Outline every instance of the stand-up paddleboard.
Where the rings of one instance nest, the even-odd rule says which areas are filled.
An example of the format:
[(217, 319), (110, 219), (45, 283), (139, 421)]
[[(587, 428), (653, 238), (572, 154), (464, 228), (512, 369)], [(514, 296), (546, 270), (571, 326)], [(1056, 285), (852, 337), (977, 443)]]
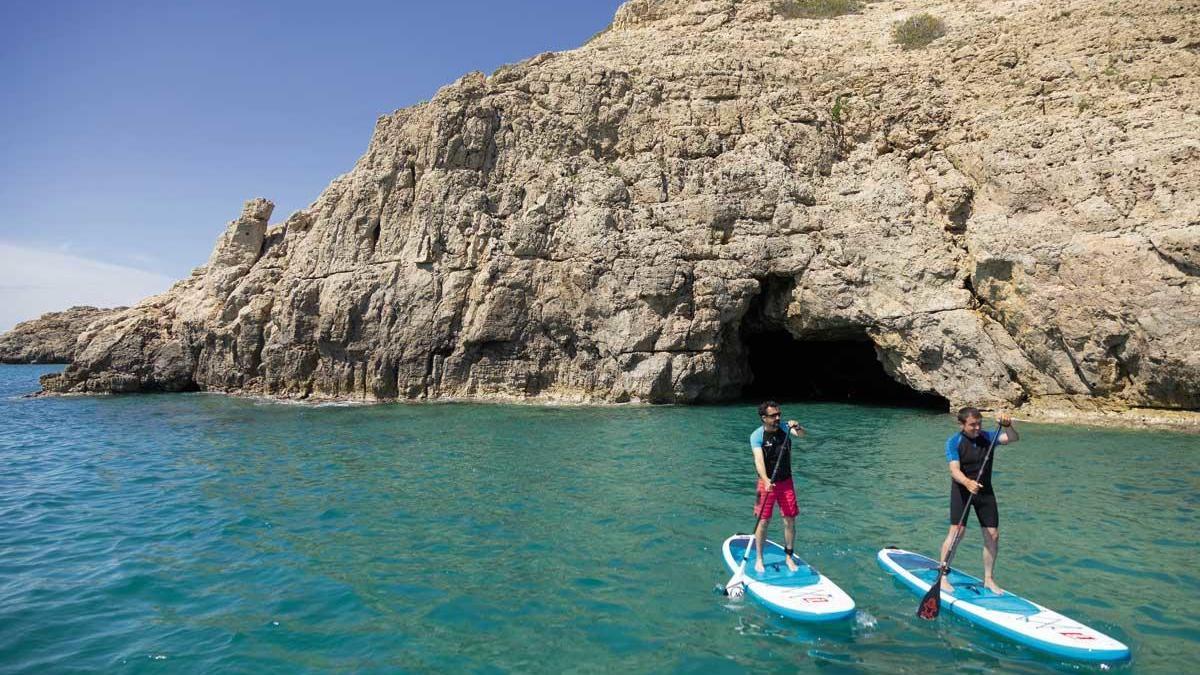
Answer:
[[(941, 591), (941, 603), (970, 622), (1027, 646), (1061, 657), (1087, 661), (1121, 661), (1129, 658), (1131, 652), (1125, 644), (1065, 616), (1006, 591), (1000, 596), (985, 588), (981, 580), (952, 568), (946, 578), (955, 589), (953, 593)], [(899, 579), (920, 598), (929, 590), (937, 575), (938, 562), (922, 555), (895, 548), (886, 548), (879, 551), (877, 558), (880, 565)]]
[(764, 542), (764, 564), (766, 571), (761, 574), (755, 571), (757, 552), (753, 544), (753, 536), (739, 534), (728, 538), (723, 545), (723, 557), (731, 572), (738, 571), (747, 546), (751, 548), (745, 569), (745, 590), (767, 608), (786, 617), (802, 621), (813, 622), (833, 621), (851, 616), (855, 610), (854, 601), (834, 583), (804, 561), (794, 557), (800, 569), (791, 572), (786, 563), (784, 548), (778, 544), (768, 540)]

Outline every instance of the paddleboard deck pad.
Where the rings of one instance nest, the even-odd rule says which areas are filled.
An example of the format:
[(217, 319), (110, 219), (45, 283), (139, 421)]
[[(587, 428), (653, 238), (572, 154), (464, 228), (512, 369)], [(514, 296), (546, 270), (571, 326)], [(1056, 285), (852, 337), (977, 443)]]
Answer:
[[(941, 592), (941, 605), (974, 624), (1025, 645), (1053, 655), (1075, 660), (1101, 662), (1127, 660), (1130, 655), (1129, 648), (1123, 643), (1063, 615), (1007, 591), (999, 595), (985, 588), (981, 580), (952, 568), (946, 579), (955, 589), (954, 593)], [(894, 575), (919, 598), (923, 597), (937, 577), (937, 561), (916, 553), (894, 548), (886, 548), (879, 551), (877, 559), (881, 567)]]
[(763, 560), (765, 572), (760, 573), (755, 570), (757, 553), (752, 536), (739, 534), (726, 539), (722, 548), (724, 559), (731, 572), (736, 573), (748, 545), (751, 551), (745, 567), (745, 590), (754, 599), (769, 609), (791, 619), (809, 622), (834, 621), (852, 616), (855, 611), (854, 601), (840, 588), (810, 565), (793, 556), (800, 569), (794, 572), (786, 565), (784, 548), (773, 541), (765, 540)]

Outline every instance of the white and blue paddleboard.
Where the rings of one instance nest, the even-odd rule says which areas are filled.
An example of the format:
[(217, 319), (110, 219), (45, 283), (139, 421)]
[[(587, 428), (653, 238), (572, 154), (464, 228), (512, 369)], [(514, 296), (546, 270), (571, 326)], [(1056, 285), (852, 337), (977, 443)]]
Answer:
[[(972, 623), (1029, 647), (1057, 656), (1081, 661), (1112, 662), (1128, 659), (1131, 653), (1125, 644), (1063, 615), (1006, 591), (999, 595), (985, 588), (981, 580), (952, 568), (947, 577), (955, 592), (941, 592), (941, 604)], [(881, 567), (894, 575), (918, 597), (923, 597), (937, 577), (938, 562), (923, 555), (895, 548), (886, 548), (879, 551), (877, 558)]]
[(810, 622), (834, 621), (851, 616), (855, 611), (855, 603), (844, 591), (806, 562), (793, 556), (800, 568), (794, 572), (786, 565), (784, 548), (778, 544), (768, 540), (764, 542), (764, 573), (755, 572), (757, 552), (753, 544), (753, 536), (738, 534), (725, 541), (722, 548), (724, 559), (731, 572), (738, 571), (747, 546), (751, 548), (745, 569), (745, 591), (768, 609), (791, 619)]

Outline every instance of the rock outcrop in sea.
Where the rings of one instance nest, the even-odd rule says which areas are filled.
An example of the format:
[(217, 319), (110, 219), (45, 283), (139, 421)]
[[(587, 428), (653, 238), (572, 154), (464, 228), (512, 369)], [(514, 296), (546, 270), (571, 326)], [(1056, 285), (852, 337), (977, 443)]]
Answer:
[[(42, 380), (49, 392), (217, 391), (299, 398), (404, 399), (458, 398), (679, 402), (715, 401), (735, 396), (752, 380), (746, 340), (757, 331), (785, 332), (795, 341), (868, 340), (891, 378), (951, 402), (1046, 410), (1200, 407), (1200, 6), (1193, 2), (864, 2), (854, 14), (808, 19), (798, 0), (630, 0), (619, 9), (611, 26), (578, 50), (542, 54), (489, 75), (469, 73), (425, 103), (381, 117), (363, 157), (308, 207), (271, 226), (272, 203), (254, 199), (221, 237), (209, 261), (166, 293), (90, 325), (68, 370)], [(895, 22), (922, 10), (941, 18), (948, 32), (922, 49), (901, 49), (890, 37)]]
[(39, 318), (19, 323), (11, 330), (0, 335), (0, 363), (10, 364), (53, 363), (70, 363), (74, 357), (77, 340), (92, 322), (108, 317), (127, 308), (101, 309), (89, 306), (75, 306), (63, 311), (46, 313)]

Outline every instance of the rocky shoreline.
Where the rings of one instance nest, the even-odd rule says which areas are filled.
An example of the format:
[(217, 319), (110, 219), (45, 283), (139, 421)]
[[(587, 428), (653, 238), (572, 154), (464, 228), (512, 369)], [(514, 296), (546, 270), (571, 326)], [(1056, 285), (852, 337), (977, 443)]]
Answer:
[[(1170, 431), (1200, 433), (1200, 411), (1142, 408), (1108, 409), (1083, 409), (1073, 406), (1054, 407), (1043, 404), (1036, 407), (1024, 407), (1009, 411), (1018, 422), (1078, 427), (1122, 428), (1135, 430)], [(226, 396), (282, 405), (313, 406), (318, 407), (332, 405), (372, 406), (398, 403), (415, 405), (464, 403), (518, 405), (557, 407), (616, 407), (672, 405), (676, 404), (630, 403), (616, 403), (600, 400), (512, 397), (445, 397), (434, 400), (400, 399), (350, 399), (342, 397), (319, 397), (299, 398), (235, 392), (194, 392), (193, 393)], [(112, 393), (63, 393), (41, 390), (27, 395), (32, 398), (49, 397), (60, 398), (123, 395)], [(990, 417), (996, 410), (985, 409), (985, 415)], [(954, 414), (948, 410), (946, 416)]]

